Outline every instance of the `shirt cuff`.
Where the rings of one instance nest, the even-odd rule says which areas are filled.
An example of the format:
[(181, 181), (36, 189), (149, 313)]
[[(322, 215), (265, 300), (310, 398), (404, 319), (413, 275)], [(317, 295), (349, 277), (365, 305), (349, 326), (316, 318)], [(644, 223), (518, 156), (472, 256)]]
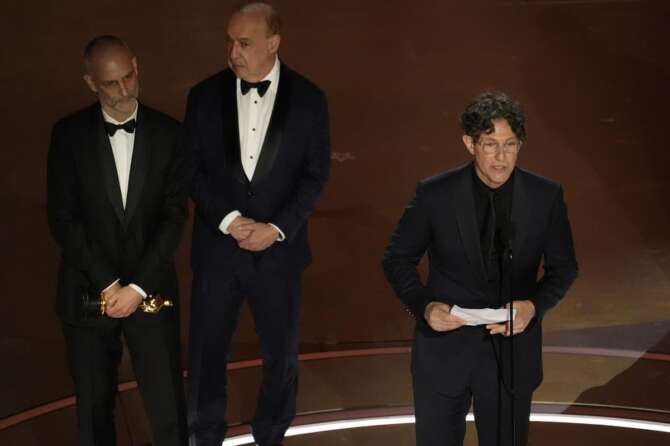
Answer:
[(115, 285), (119, 283), (120, 279), (117, 279), (105, 288), (103, 289), (101, 293), (105, 293), (107, 291)]
[(127, 286), (129, 286), (139, 293), (143, 298), (147, 298), (147, 294), (142, 288), (135, 284), (132, 283)]
[(234, 210), (226, 215), (222, 220), (219, 226), (219, 229), (223, 234), (228, 235), (229, 233), (228, 228), (234, 219), (242, 215), (238, 210)]
[(281, 229), (277, 226), (272, 223), (267, 223), (271, 226), (277, 230), (279, 234), (276, 241), (278, 241), (280, 242), (285, 240), (285, 235)]

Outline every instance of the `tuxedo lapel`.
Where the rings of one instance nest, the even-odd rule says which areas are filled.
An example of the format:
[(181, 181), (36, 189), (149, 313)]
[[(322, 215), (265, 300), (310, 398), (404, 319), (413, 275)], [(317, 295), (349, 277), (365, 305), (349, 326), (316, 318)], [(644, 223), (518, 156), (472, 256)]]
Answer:
[(513, 255), (512, 264), (514, 267), (515, 260), (520, 258), (519, 255), (524, 242), (528, 227), (529, 212), (530, 206), (524, 185), (524, 171), (518, 168), (514, 176), (514, 183), (513, 198), (511, 214), (511, 220), (513, 231), (513, 239), (512, 253)]
[(252, 184), (256, 184), (260, 181), (271, 171), (276, 159), (281, 144), (284, 125), (289, 106), (292, 81), (289, 70), (281, 63), (278, 89), (264, 141), (262, 147), (259, 160), (252, 178)]
[(146, 119), (146, 114), (143, 110), (143, 106), (138, 103), (137, 123), (135, 133), (129, 179), (124, 223), (127, 225), (131, 220), (136, 210), (139, 203), (146, 176), (147, 168), (147, 160), (149, 155), (150, 149), (151, 134), (154, 130), (151, 122)]
[(92, 112), (90, 129), (91, 133), (91, 141), (94, 141), (98, 155), (108, 197), (119, 221), (124, 222), (124, 212), (121, 191), (113, 153), (110, 141), (104, 127), (104, 120), (100, 106), (94, 108), (93, 114)]
[(472, 177), (469, 165), (461, 170), (460, 175), (460, 185), (453, 192), (452, 200), (454, 204), (458, 225), (460, 235), (466, 252), (467, 257), (480, 283), (484, 284), (487, 280), (481, 251), (481, 245), (477, 221), (473, 190)]
[(241, 162), (239, 126), (237, 103), (236, 75), (230, 70), (226, 70), (223, 76), (222, 99), (222, 115), (223, 137), (223, 144), (225, 153), (226, 167), (232, 174), (234, 178), (241, 183), (247, 183), (248, 181), (243, 169)]

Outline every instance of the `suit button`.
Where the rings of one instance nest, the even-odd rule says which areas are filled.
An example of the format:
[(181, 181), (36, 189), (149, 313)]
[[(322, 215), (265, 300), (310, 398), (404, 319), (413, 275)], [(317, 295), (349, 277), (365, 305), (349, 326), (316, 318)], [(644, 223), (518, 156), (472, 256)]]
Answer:
[(254, 193), (252, 191), (248, 191), (248, 196), (250, 197), (254, 197)]

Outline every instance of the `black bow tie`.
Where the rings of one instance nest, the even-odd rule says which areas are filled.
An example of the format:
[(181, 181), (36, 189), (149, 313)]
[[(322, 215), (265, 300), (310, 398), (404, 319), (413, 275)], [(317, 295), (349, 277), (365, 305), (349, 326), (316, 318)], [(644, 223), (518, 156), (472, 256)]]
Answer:
[(121, 129), (129, 133), (134, 133), (136, 127), (136, 123), (135, 118), (131, 120), (126, 122), (122, 124), (115, 124), (105, 121), (104, 125), (107, 132), (109, 136), (113, 136), (117, 130)]
[(251, 88), (256, 88), (259, 96), (263, 97), (270, 85), (272, 81), (266, 80), (262, 81), (253, 83), (254, 82), (248, 82), (242, 79), (241, 82), (241, 89), (242, 95), (246, 95)]

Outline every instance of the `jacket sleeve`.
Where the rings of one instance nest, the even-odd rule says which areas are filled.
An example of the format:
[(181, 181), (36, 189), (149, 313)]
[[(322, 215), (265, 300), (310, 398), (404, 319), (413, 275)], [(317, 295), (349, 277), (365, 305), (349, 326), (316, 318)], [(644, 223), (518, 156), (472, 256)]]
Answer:
[(269, 220), (283, 231), (287, 241), (291, 240), (312, 214), (317, 201), (324, 189), (329, 177), (331, 155), (330, 150), (329, 122), (327, 102), (324, 95), (320, 92), (314, 112), (314, 119), (309, 134), (308, 146), (305, 158), (297, 185), (291, 199)]
[(418, 324), (426, 324), (424, 317), (425, 308), (432, 298), (431, 294), (421, 281), (417, 268), (418, 264), (431, 243), (432, 233), (429, 210), (425, 202), (425, 194), (422, 183), (418, 184), (415, 195), (405, 210), (392, 236), (389, 244), (385, 251), (382, 264), (385, 275), (391, 286), (407, 310), (416, 320)]
[(578, 267), (575, 255), (572, 234), (565, 203), (563, 197), (563, 191), (560, 187), (554, 198), (550, 221), (543, 253), (544, 273), (538, 284), (537, 293), (530, 299), (535, 306), (537, 317), (540, 318), (560, 301), (576, 278), (578, 273)]
[(65, 130), (62, 124), (56, 124), (52, 132), (47, 164), (47, 210), (49, 227), (52, 236), (61, 248), (63, 261), (71, 267), (84, 273), (96, 293), (101, 291), (113, 282), (119, 277), (118, 272), (103, 255), (98, 244), (87, 235), (82, 219), (82, 210), (80, 194), (81, 186), (78, 182), (79, 176), (77, 172), (75, 159), (71, 148), (65, 141)]
[(162, 202), (158, 204), (161, 210), (159, 224), (143, 253), (142, 258), (132, 278), (131, 282), (142, 288), (145, 292), (152, 293), (159, 290), (165, 266), (170, 265), (181, 240), (185, 223), (188, 216), (187, 200), (188, 190), (188, 174), (186, 156), (185, 141), (181, 127), (175, 140), (168, 169), (162, 193)]
[(221, 223), (225, 216), (236, 209), (231, 205), (223, 194), (212, 183), (213, 167), (207, 163), (200, 140), (200, 135), (198, 127), (198, 119), (199, 105), (196, 92), (192, 90), (188, 96), (184, 124), (187, 148), (187, 158), (186, 158), (189, 181), (189, 193), (196, 206), (196, 211), (212, 229), (218, 232)]

